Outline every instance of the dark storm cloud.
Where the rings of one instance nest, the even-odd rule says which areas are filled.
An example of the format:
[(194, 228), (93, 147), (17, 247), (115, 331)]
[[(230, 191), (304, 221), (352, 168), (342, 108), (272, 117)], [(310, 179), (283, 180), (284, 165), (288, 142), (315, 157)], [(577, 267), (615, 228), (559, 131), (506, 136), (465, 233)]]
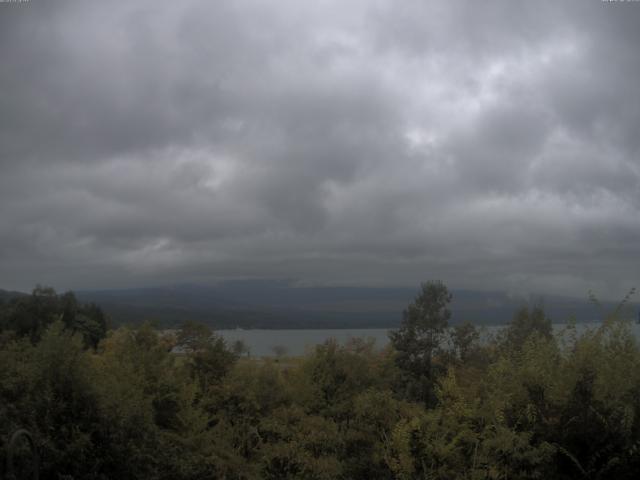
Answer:
[(629, 2), (474, 2), (306, 2), (220, 1), (104, 3), (90, 1), (0, 3), (0, 287), (27, 288), (38, 281), (76, 288), (208, 280), (224, 277), (282, 277), (341, 284), (413, 284), (427, 278), (442, 278), (454, 286), (584, 294), (589, 288), (616, 296), (637, 280), (634, 262), (640, 245), (640, 154), (639, 36), (640, 4)]

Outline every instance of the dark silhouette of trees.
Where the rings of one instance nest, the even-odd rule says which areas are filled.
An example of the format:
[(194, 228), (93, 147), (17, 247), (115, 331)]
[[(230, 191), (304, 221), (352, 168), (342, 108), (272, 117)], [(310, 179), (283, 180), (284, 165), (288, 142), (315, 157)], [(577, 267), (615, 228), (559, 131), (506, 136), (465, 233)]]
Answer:
[(439, 281), (432, 281), (423, 283), (419, 294), (403, 313), (403, 319), (399, 330), (390, 333), (390, 340), (396, 352), (396, 364), (407, 377), (406, 385), (409, 398), (426, 401), (430, 405), (434, 400), (434, 392), (433, 387), (437, 367), (434, 363), (434, 358), (441, 349), (443, 337), (447, 328), (451, 313), (448, 307), (452, 297), (445, 285)]
[(476, 347), (479, 339), (480, 335), (476, 327), (468, 321), (464, 323), (453, 327), (451, 333), (451, 339), (455, 353), (460, 361), (465, 362)]
[(223, 338), (211, 331), (210, 327), (197, 322), (188, 321), (183, 323), (177, 338), (177, 346), (183, 349), (186, 355), (188, 368), (193, 378), (197, 379), (202, 390), (206, 391), (210, 386), (219, 382), (230, 370), (238, 359), (239, 354), (229, 349)]
[(19, 296), (11, 299), (3, 305), (0, 305), (0, 331), (15, 335), (20, 338), (28, 338), (34, 343), (38, 342), (45, 330), (57, 320), (61, 321), (67, 330), (73, 333), (79, 333), (83, 339), (86, 346), (96, 348), (100, 340), (105, 337), (108, 327), (108, 321), (101, 308), (92, 303), (87, 304), (79, 303), (72, 291), (58, 296), (53, 288), (38, 285), (30, 295)]
[[(301, 357), (288, 356), (285, 363), (272, 358), (240, 357), (206, 326), (187, 322), (176, 336), (156, 330), (149, 324), (112, 330), (92, 348), (79, 319), (83, 313), (94, 318), (98, 315), (67, 294), (60, 296), (45, 289), (0, 306), (4, 331), (0, 343), (0, 455), (3, 459), (12, 433), (22, 428), (31, 432), (41, 460), (40, 478), (186, 480), (197, 478), (224, 478), (230, 480), (293, 479), (506, 479), (636, 479), (640, 466), (640, 346), (628, 323), (613, 316), (595, 328), (579, 333), (573, 326), (554, 334), (542, 309), (520, 309), (501, 337), (478, 340), (476, 329), (467, 323), (446, 331), (451, 297), (441, 282), (426, 283), (405, 313), (403, 324), (386, 349), (378, 349), (369, 341), (353, 340), (344, 345), (330, 340)], [(453, 353), (443, 340), (449, 332)], [(26, 312), (33, 312), (40, 320), (30, 321)]]
[(546, 339), (550, 339), (553, 333), (551, 320), (548, 318), (541, 305), (537, 305), (532, 308), (525, 306), (521, 307), (514, 315), (512, 320), (504, 331), (505, 335), (505, 340), (511, 350), (516, 351), (521, 348), (531, 335), (537, 335)]

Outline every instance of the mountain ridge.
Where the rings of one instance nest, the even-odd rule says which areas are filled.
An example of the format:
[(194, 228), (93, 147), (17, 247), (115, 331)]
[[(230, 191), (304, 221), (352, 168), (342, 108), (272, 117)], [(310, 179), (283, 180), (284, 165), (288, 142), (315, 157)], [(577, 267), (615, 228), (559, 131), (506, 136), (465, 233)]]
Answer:
[[(398, 287), (329, 287), (297, 286), (282, 280), (234, 280), (213, 285), (199, 284), (178, 284), (162, 286), (116, 289), (78, 290), (74, 292), (80, 301), (98, 303), (112, 320), (113, 325), (140, 323), (150, 321), (165, 327), (175, 327), (185, 320), (205, 322), (215, 328), (266, 328), (271, 329), (294, 328), (394, 328), (400, 324), (402, 313), (418, 292), (418, 288)], [(578, 322), (598, 321), (599, 311), (589, 300), (570, 297), (531, 295), (527, 298), (514, 296), (500, 291), (485, 291), (454, 288), (452, 292), (452, 325), (468, 321), (478, 325), (499, 325), (507, 323), (517, 309), (525, 305), (541, 303), (552, 321), (561, 323), (573, 318)], [(0, 290), (0, 299), (9, 299), (25, 293)], [(602, 302), (603, 311), (612, 311), (617, 305), (613, 302)]]

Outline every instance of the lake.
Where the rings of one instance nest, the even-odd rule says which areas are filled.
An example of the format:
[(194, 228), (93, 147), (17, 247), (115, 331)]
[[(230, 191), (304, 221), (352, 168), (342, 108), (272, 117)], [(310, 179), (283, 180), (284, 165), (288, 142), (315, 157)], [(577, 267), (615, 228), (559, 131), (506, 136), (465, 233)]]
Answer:
[[(274, 347), (284, 347), (287, 355), (297, 356), (306, 353), (316, 345), (321, 344), (332, 337), (342, 345), (351, 338), (374, 338), (376, 347), (381, 348), (387, 345), (389, 341), (388, 334), (391, 329), (289, 329), (277, 330), (255, 329), (217, 330), (217, 332), (226, 340), (229, 345), (238, 340), (242, 340), (249, 348), (251, 356), (275, 356)], [(505, 326), (486, 326), (480, 328), (482, 337), (486, 338), (497, 332)], [(597, 327), (598, 323), (581, 323), (576, 326), (578, 332)], [(640, 338), (640, 324), (631, 324), (632, 329), (637, 338)], [(554, 331), (561, 331), (567, 324), (554, 324)]]

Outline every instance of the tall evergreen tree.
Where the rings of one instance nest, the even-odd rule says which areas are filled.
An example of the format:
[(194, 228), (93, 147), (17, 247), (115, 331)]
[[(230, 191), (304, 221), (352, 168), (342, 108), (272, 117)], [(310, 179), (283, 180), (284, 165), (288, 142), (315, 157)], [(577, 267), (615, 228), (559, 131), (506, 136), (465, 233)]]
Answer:
[(434, 358), (440, 349), (444, 334), (451, 316), (448, 306), (452, 297), (447, 288), (440, 280), (422, 283), (420, 292), (403, 313), (403, 319), (400, 329), (390, 333), (390, 340), (396, 351), (396, 365), (412, 380), (407, 383), (409, 397), (430, 403), (434, 400), (433, 389), (433, 382), (435, 375)]

